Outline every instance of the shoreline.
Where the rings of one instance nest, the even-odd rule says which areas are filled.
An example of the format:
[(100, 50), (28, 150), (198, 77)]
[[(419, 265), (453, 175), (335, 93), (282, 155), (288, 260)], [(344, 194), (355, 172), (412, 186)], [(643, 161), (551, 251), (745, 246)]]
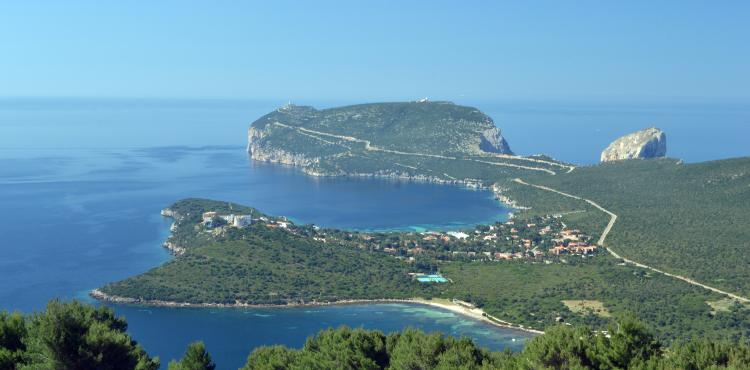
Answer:
[(430, 300), (418, 298), (399, 299), (395, 298), (373, 299), (351, 299), (328, 302), (318, 302), (275, 304), (219, 303), (194, 303), (157, 300), (147, 300), (110, 295), (98, 289), (89, 291), (89, 296), (99, 301), (127, 305), (160, 307), (181, 308), (269, 308), (276, 309), (346, 305), (400, 303), (422, 305), (440, 308), (490, 325), (501, 328), (517, 330), (533, 334), (544, 334), (542, 331), (518, 325), (499, 319), (486, 313), (481, 308), (471, 308), (440, 298)]
[(513, 211), (518, 210), (528, 210), (532, 207), (518, 205), (516, 201), (503, 194), (506, 189), (500, 188), (497, 183), (489, 184), (484, 184), (481, 180), (465, 179), (454, 179), (448, 180), (440, 178), (436, 176), (414, 175), (394, 172), (376, 173), (326, 173), (316, 172), (312, 170), (306, 165), (288, 161), (263, 157), (253, 157), (253, 153), (249, 153), (249, 158), (253, 161), (269, 164), (280, 165), (288, 167), (297, 170), (301, 173), (314, 178), (345, 178), (374, 179), (420, 183), (442, 185), (457, 186), (465, 189), (478, 190), (486, 190), (493, 194), (494, 200), (501, 204), (508, 212), (509, 218), (512, 218)]

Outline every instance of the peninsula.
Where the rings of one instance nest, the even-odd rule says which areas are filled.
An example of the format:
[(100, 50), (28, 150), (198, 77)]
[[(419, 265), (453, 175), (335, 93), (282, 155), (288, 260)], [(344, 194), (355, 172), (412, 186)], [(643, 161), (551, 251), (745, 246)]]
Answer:
[(691, 164), (668, 158), (612, 161), (602, 165), (579, 167), (543, 156), (515, 156), (488, 117), (477, 110), (445, 102), (420, 102), (368, 104), (323, 110), (289, 105), (268, 114), (251, 124), (248, 149), (254, 159), (294, 165), (313, 176), (378, 176), (463, 184), (491, 189), (499, 200), (516, 207), (513, 220), (447, 234), (438, 230), (422, 233), (366, 233), (295, 224), (280, 216), (266, 215), (256, 209), (219, 201), (188, 199), (176, 203), (163, 212), (176, 221), (166, 245), (177, 256), (171, 261), (144, 274), (106, 285), (95, 292), (97, 298), (143, 304), (232, 306), (326, 304), (371, 300), (433, 300), (464, 302), (496, 320), (537, 331), (560, 321), (604, 329), (614, 317), (632, 311), (668, 340), (693, 336), (720, 338), (745, 336), (750, 325), (750, 273), (747, 269), (750, 233), (750, 157)]
[(366, 104), (320, 110), (305, 106), (287, 105), (256, 120), (248, 131), (248, 151), (253, 159), (296, 166), (312, 176), (369, 176), (403, 178), (439, 182), (480, 183), (472, 174), (488, 165), (496, 167), (493, 171), (499, 176), (511, 176), (533, 172), (553, 174), (559, 170), (568, 170), (572, 167), (547, 158), (515, 156), (491, 118), (476, 109), (447, 102), (418, 101), (414, 102)]

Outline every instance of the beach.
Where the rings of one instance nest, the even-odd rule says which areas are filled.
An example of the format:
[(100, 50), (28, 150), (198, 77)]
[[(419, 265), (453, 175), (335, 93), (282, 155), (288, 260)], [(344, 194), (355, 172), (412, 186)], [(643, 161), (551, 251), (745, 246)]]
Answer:
[(484, 312), (481, 308), (477, 308), (466, 302), (439, 298), (426, 299), (422, 298), (396, 299), (354, 299), (322, 302), (289, 303), (284, 305), (266, 304), (250, 304), (242, 302), (230, 303), (201, 303), (179, 302), (160, 300), (147, 300), (116, 296), (105, 293), (95, 288), (88, 295), (98, 300), (120, 304), (166, 307), (231, 308), (283, 308), (362, 304), (382, 303), (395, 303), (418, 304), (441, 308), (494, 326), (518, 330), (536, 334), (543, 334), (543, 331), (538, 330), (511, 323), (497, 318)]

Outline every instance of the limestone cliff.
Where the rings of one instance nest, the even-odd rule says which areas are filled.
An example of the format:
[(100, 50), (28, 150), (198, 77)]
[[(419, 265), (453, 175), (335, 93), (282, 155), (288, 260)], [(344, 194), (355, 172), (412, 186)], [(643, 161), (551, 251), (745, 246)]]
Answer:
[(506, 154), (513, 154), (507, 142), (501, 134), (499, 129), (497, 127), (493, 127), (483, 131), (480, 140), (480, 145), (479, 147), (480, 151), (495, 153)]
[[(449, 102), (435, 102), (422, 101), (417, 102), (365, 104), (320, 110), (310, 107), (289, 104), (270, 113), (253, 122), (248, 132), (248, 151), (253, 159), (302, 167), (308, 174), (325, 175), (354, 175), (384, 173), (400, 175), (403, 171), (412, 172), (417, 167), (401, 162), (424, 158), (441, 158), (459, 156), (483, 156), (491, 153), (513, 155), (510, 147), (490, 117), (475, 108), (457, 105)], [(407, 155), (401, 159), (383, 158), (389, 155)], [(428, 177), (436, 175), (427, 172)]]
[(600, 158), (601, 162), (613, 161), (631, 159), (640, 159), (662, 157), (666, 155), (666, 134), (657, 128), (653, 127), (623, 136), (611, 143), (601, 154)]

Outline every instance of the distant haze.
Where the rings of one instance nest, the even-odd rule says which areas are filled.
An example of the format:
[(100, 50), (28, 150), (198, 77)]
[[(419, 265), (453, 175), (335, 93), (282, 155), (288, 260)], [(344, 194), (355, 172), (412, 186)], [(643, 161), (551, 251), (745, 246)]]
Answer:
[[(86, 148), (119, 149), (176, 146), (192, 146), (231, 145), (243, 153), (247, 144), (247, 130), (253, 121), (287, 102), (280, 100), (163, 100), (101, 99), (0, 99), (0, 158), (36, 156), (36, 149), (56, 149), (65, 150)], [(750, 104), (677, 104), (573, 103), (545, 101), (456, 101), (456, 103), (477, 107), (493, 119), (516, 154), (523, 155), (545, 153), (558, 159), (579, 164), (598, 163), (600, 152), (613, 140), (620, 136), (646, 127), (657, 126), (666, 132), (668, 139), (667, 155), (692, 162), (750, 155), (750, 149), (746, 141), (750, 134)], [(294, 102), (323, 108), (362, 102), (352, 101), (325, 101), (301, 100)]]
[(61, 2), (5, 1), (0, 6), (0, 96), (71, 97), (170, 97), (174, 98), (313, 99), (372, 101), (417, 99), (421, 97), (450, 100), (545, 99), (575, 99), (583, 101), (663, 101), (673, 99), (715, 102), (750, 101), (750, 47), (750, 1), (663, 1), (568, 1), (514, 2), (400, 1), (230, 2), (139, 1), (109, 2), (72, 0)]

